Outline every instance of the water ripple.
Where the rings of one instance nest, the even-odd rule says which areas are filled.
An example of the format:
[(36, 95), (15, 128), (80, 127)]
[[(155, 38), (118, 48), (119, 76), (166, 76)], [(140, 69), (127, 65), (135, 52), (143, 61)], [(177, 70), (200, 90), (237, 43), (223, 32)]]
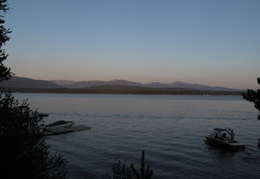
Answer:
[[(210, 97), (202, 96), (147, 96), (85, 95), (57, 96), (54, 94), (43, 97), (39, 95), (39, 100), (35, 94), (30, 104), (38, 107), (41, 111), (48, 112), (50, 115), (46, 123), (58, 120), (72, 120), (79, 124), (92, 126), (91, 130), (49, 137), (48, 142), (52, 151), (62, 153), (68, 161), (69, 172), (72, 178), (100, 178), (107, 173), (112, 171), (110, 166), (118, 159), (140, 166), (141, 150), (146, 150), (146, 161), (150, 164), (154, 171), (154, 178), (258, 178), (260, 175), (259, 167), (260, 163), (260, 155), (256, 139), (259, 138), (260, 125), (256, 118), (257, 113), (250, 104), (245, 102), (237, 97), (217, 96)], [(207, 145), (203, 142), (204, 136), (211, 132), (214, 127), (229, 127), (234, 128), (237, 140), (247, 145), (247, 150), (235, 153), (223, 151), (211, 146)]]

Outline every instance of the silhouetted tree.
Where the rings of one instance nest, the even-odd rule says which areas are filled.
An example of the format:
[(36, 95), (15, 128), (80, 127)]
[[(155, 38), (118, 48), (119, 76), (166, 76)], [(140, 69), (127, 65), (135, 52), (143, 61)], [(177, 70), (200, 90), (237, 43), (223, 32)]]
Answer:
[(128, 167), (126, 164), (126, 160), (123, 164), (119, 159), (116, 163), (115, 162), (112, 168), (113, 170), (113, 174), (112, 178), (109, 174), (106, 174), (106, 176), (103, 176), (103, 179), (151, 179), (153, 175), (153, 171), (150, 167), (150, 165), (147, 166), (145, 170), (145, 152), (146, 151), (142, 150), (141, 163), (140, 173), (135, 167), (134, 164), (132, 164)]
[(3, 63), (3, 62), (8, 56), (9, 55), (5, 54), (5, 50), (1, 48), (5, 43), (6, 42), (10, 39), (8, 36), (9, 33), (11, 33), (10, 29), (6, 29), (3, 25), (5, 22), (4, 18), (4, 14), (8, 12), (9, 8), (7, 2), (7, 0), (0, 0), (0, 83), (5, 80), (6, 80), (10, 79), (13, 75), (13, 74), (10, 70), (10, 68), (6, 67)]
[(153, 174), (153, 170), (150, 167), (150, 165), (147, 166), (145, 170), (145, 150), (142, 150), (141, 164), (140, 173), (137, 171), (133, 164), (130, 165), (132, 166), (130, 166), (135, 175), (137, 179), (148, 179), (152, 178)]
[[(1, 89), (0, 94), (0, 178), (7, 179), (21, 178), (34, 179), (60, 179), (67, 178), (66, 160), (60, 155), (56, 153), (52, 155), (49, 150), (49, 146), (45, 142), (46, 137), (44, 136), (42, 127), (44, 123), (43, 119), (39, 116), (37, 111), (32, 111), (29, 106), (26, 100), (20, 105), (17, 99), (16, 101), (10, 92), (5, 92)], [(0, 83), (11, 78), (13, 74), (8, 67), (3, 66), (3, 61), (6, 60), (7, 56), (4, 49), (2, 49), (3, 44), (10, 39), (7, 35), (11, 32), (9, 29), (4, 28), (3, 24), (6, 22), (3, 19), (5, 13), (9, 10), (7, 0), (0, 0)]]
[[(260, 112), (260, 89), (256, 90), (248, 89), (247, 92), (242, 94), (244, 99), (248, 101), (253, 102), (256, 109)], [(260, 78), (257, 78), (257, 81), (260, 86)], [(260, 120), (260, 115), (258, 115), (258, 119)]]
[(49, 146), (47, 146), (45, 142), (46, 136), (45, 138), (43, 128), (44, 120), (38, 115), (38, 111), (31, 111), (26, 100), (20, 105), (17, 99), (16, 101), (11, 93), (0, 93), (0, 112), (1, 116), (0, 121), (0, 139), (1, 143), (0, 148), (0, 178), (33, 178), (38, 179), (52, 178), (54, 179), (59, 178), (61, 179), (66, 178), (67, 174), (66, 165), (66, 160), (60, 155), (56, 154), (52, 155), (49, 151)]

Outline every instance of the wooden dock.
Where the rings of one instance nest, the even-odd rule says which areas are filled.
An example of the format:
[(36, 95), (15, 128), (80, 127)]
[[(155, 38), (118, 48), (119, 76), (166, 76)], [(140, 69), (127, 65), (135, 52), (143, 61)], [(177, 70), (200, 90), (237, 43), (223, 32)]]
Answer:
[(78, 125), (80, 126), (74, 126), (66, 128), (61, 128), (52, 130), (46, 131), (44, 133), (45, 136), (54, 135), (62, 134), (67, 133), (81, 131), (86, 130), (90, 130), (91, 128), (91, 127), (83, 125)]

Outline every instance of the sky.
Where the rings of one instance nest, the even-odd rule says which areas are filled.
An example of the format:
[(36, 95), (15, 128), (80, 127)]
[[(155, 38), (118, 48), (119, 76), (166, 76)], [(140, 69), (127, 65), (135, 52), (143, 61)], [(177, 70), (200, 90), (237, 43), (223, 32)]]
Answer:
[(213, 86), (221, 86), (242, 89), (253, 89), (260, 88), (256, 80), (260, 75), (260, 0), (254, 0), (73, 0), (46, 0), (42, 1), (28, 0), (13, 0), (8, 2), (11, 9), (9, 13), (5, 15), (6, 27), (11, 29), (10, 39), (4, 47), (9, 55), (8, 59), (4, 62), (18, 76), (44, 80), (59, 80), (63, 79), (76, 81), (105, 80), (121, 79), (143, 83), (158, 82), (168, 83), (179, 81), (190, 83), (196, 83)]

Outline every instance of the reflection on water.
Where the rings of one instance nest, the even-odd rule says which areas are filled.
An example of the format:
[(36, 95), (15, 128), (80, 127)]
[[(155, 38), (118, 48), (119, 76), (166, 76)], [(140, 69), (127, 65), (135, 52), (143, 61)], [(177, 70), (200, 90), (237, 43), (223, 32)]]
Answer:
[[(127, 161), (127, 163), (134, 163), (138, 166), (141, 154), (141, 150), (146, 150), (146, 157), (147, 163), (151, 164), (154, 171), (154, 178), (240, 178), (244, 177), (253, 178), (260, 176), (259, 165), (259, 150), (256, 145), (256, 139), (259, 138), (260, 123), (257, 119), (257, 113), (252, 104), (248, 103), (238, 96), (181, 96), (125, 95), (82, 95), (76, 94), (72, 95), (58, 94), (14, 94), (20, 99), (29, 98), (29, 103), (34, 109), (38, 108), (40, 112), (45, 112), (51, 115), (45, 120), (48, 123), (58, 120), (72, 120), (79, 124), (89, 125), (93, 129), (86, 131), (78, 132), (55, 136), (51, 136), (48, 141), (54, 151), (60, 152), (67, 158), (70, 171), (71, 178), (85, 178), (83, 177), (101, 178), (104, 173), (111, 172), (110, 166), (115, 162), (116, 158)], [(221, 150), (205, 144), (203, 140), (205, 135), (209, 134), (214, 127), (229, 127), (234, 129), (237, 140), (247, 145), (246, 151), (233, 153)]]

